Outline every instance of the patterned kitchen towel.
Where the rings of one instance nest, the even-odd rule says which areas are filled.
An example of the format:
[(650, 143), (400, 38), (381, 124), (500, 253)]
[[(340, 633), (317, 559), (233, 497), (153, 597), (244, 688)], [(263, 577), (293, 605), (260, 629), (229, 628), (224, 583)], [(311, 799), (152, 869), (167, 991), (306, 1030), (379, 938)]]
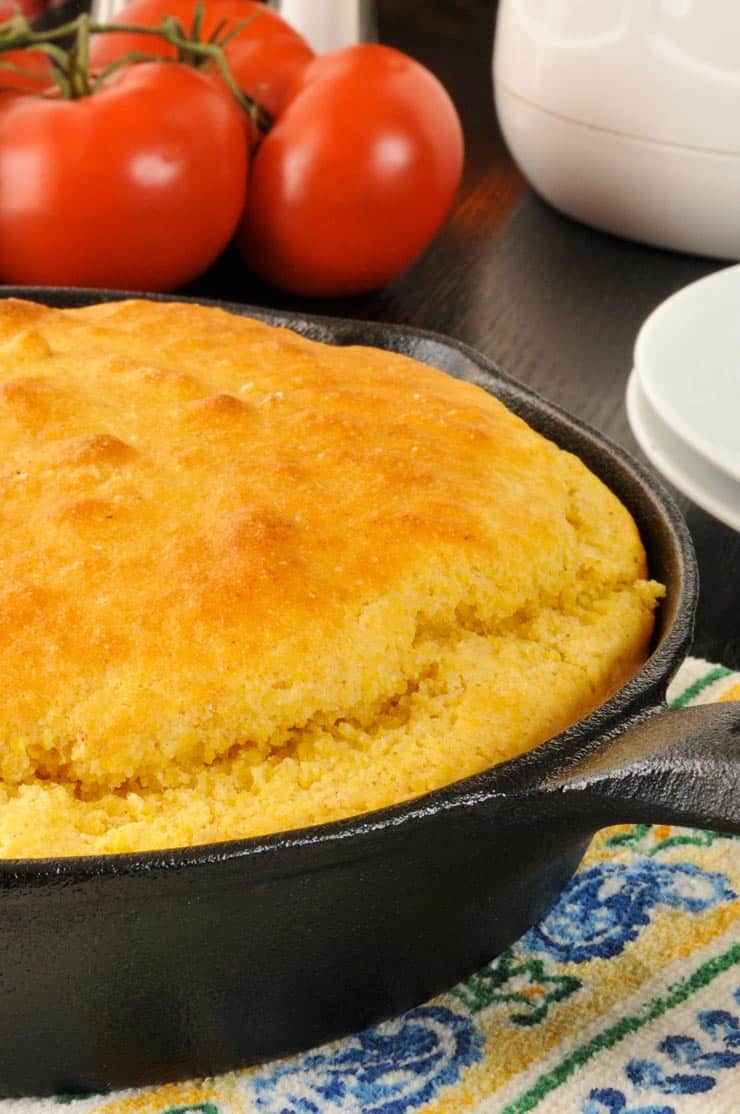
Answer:
[[(77, 1114), (458, 1114), (740, 1114), (740, 839), (676, 827), (635, 825), (606, 829), (596, 836), (582, 865), (555, 908), (511, 948), (447, 994), (375, 1028), (293, 1058), (217, 1078), (108, 1095), (0, 1101), (0, 1114), (61, 1114), (60, 1107), (70, 1105)], [(719, 700), (740, 700), (740, 674), (691, 658), (680, 671), (668, 695), (676, 706)]]

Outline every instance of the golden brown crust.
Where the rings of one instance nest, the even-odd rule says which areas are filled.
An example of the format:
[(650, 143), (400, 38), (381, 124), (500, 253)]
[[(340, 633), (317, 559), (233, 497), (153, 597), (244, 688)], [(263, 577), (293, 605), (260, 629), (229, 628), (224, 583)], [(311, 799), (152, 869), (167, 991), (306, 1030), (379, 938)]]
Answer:
[(644, 551), (630, 516), (596, 478), (479, 389), (403, 357), (372, 349), (327, 347), (248, 319), (193, 305), (129, 301), (64, 312), (12, 300), (0, 304), (0, 758), (5, 805), (0, 826), (0, 854), (36, 854), (162, 846), (268, 831), (328, 819), (402, 799), (527, 748), (585, 713), (632, 673), (645, 654), (658, 587), (646, 581)]

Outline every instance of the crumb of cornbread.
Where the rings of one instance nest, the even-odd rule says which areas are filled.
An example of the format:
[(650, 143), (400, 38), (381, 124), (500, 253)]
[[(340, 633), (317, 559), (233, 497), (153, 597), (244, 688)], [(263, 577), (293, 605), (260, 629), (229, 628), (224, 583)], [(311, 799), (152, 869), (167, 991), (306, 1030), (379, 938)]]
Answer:
[(255, 321), (203, 307), (134, 301), (63, 311), (7, 299), (0, 311), (0, 856), (29, 857), (161, 848), (272, 832), (337, 819), (415, 796), (532, 748), (600, 703), (639, 667), (646, 653), (661, 587), (647, 578), (644, 552), (631, 516), (579, 460), (545, 440), (482, 390), (401, 356), (377, 350), (325, 346)]

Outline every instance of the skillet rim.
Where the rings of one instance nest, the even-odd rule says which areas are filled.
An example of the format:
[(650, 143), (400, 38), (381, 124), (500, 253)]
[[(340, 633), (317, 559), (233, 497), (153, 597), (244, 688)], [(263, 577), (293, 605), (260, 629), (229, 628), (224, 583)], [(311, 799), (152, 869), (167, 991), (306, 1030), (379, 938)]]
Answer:
[[(402, 351), (381, 342), (385, 338), (410, 338), (454, 351), (475, 368), (475, 377), (461, 376), (496, 395), (500, 386), (505, 404), (529, 422), (529, 411), (586, 446), (598, 459), (585, 462), (599, 476), (601, 464), (616, 464), (622, 479), (636, 486), (653, 511), (657, 510), (677, 557), (677, 592), (672, 604), (672, 618), (642, 667), (619, 690), (578, 722), (520, 755), (406, 801), (331, 822), (269, 834), (168, 849), (60, 857), (0, 859), (0, 886), (15, 883), (79, 882), (106, 877), (159, 874), (239, 860), (251, 862), (273, 856), (276, 870), (287, 873), (280, 857), (317, 845), (340, 847), (440, 813), (514, 795), (543, 775), (561, 771), (632, 725), (654, 715), (664, 706), (663, 693), (691, 644), (698, 593), (698, 567), (688, 527), (674, 498), (652, 471), (607, 436), (501, 370), (492, 359), (466, 343), (434, 331), (411, 326), (276, 309), (198, 296), (70, 287), (0, 286), (0, 298), (14, 297), (34, 300), (58, 309), (135, 298), (153, 301), (191, 303), (223, 310), (310, 334), (312, 329), (328, 331), (340, 345), (342, 332), (369, 334), (366, 344)], [(614, 477), (600, 477), (612, 491)], [(560, 444), (558, 437), (549, 432), (542, 434)]]

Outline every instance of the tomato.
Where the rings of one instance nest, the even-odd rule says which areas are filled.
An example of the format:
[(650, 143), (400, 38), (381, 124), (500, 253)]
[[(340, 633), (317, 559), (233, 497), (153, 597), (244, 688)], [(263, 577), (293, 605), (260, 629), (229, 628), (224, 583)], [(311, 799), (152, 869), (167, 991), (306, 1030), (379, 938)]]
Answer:
[[(201, 40), (206, 41), (221, 24), (221, 34), (230, 31), (243, 21), (248, 21), (246, 26), (225, 48), (225, 56), (238, 87), (261, 103), (275, 116), (281, 112), (289, 86), (315, 55), (305, 40), (283, 20), (255, 0), (205, 0)], [(139, 33), (113, 32), (98, 34), (92, 38), (90, 55), (92, 65), (98, 69), (134, 50), (175, 58), (175, 48), (162, 39)], [(165, 14), (178, 18), (189, 35), (198, 0), (133, 0), (116, 15), (114, 22), (158, 26)]]
[(245, 260), (266, 280), (286, 290), (310, 296), (334, 296), (361, 293), (383, 284), (405, 270), (421, 253), (447, 216), (459, 183), (463, 160), (463, 137), (458, 115), (446, 91), (434, 76), (416, 61), (389, 47), (371, 44), (342, 48), (316, 59), (303, 71), (289, 91), (287, 106), (253, 158), (248, 204), (237, 240)]
[(41, 13), (46, 6), (44, 0), (0, 0), (0, 22), (7, 21), (20, 14), (24, 16), (28, 19), (32, 19)]
[(247, 176), (247, 147), (240, 108), (205, 76), (188, 66), (160, 62), (139, 64), (117, 71), (96, 94), (73, 100), (22, 94), (0, 99), (0, 278), (9, 283), (91, 286), (165, 291), (184, 283), (207, 267), (231, 238), (244, 206)]
[(9, 91), (39, 91), (53, 84), (51, 61), (42, 50), (19, 50), (5, 52), (0, 60), (0, 92), (5, 93)]
[(301, 37), (285, 25), (287, 32), (282, 31), (263, 38), (255, 37), (259, 25), (255, 24), (255, 34), (250, 38), (240, 36), (225, 48), (226, 60), (238, 86), (265, 107), (275, 118), (282, 112), (288, 93), (295, 79), (314, 58), (314, 53)]

